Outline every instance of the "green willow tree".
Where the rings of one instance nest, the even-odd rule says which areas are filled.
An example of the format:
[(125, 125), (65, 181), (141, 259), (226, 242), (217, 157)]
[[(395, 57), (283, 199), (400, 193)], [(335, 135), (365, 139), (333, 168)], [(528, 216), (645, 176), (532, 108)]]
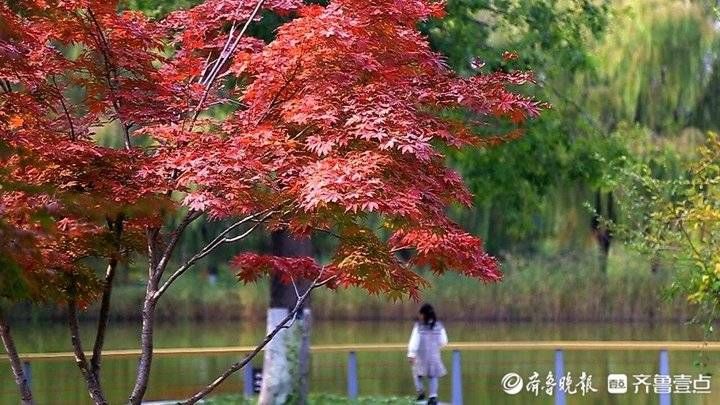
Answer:
[[(603, 154), (591, 153), (591, 159), (580, 159), (589, 150), (616, 153), (615, 140), (602, 136), (594, 120), (570, 96), (574, 83), (580, 75), (593, 73), (596, 67), (591, 54), (593, 45), (602, 37), (607, 24), (610, 6), (609, 2), (531, 0), (527, 1), (460, 0), (448, 2), (449, 17), (443, 21), (430, 23), (426, 28), (435, 47), (445, 53), (455, 69), (469, 73), (479, 69), (510, 69), (532, 66), (540, 81), (538, 96), (552, 103), (554, 108), (534, 123), (523, 140), (488, 151), (470, 150), (454, 154), (454, 163), (465, 175), (476, 195), (474, 211), (457, 212), (462, 220), (484, 237), (490, 250), (496, 253), (511, 251), (535, 253), (563, 227), (583, 221), (587, 214), (578, 202), (585, 199), (584, 184), (595, 182), (602, 177), (606, 159)], [(516, 52), (519, 58), (501, 58), (503, 51)], [(574, 241), (584, 238), (572, 237), (565, 241), (573, 247)], [(583, 235), (587, 234), (587, 226), (581, 226)]]
[[(553, 103), (553, 109), (537, 120), (523, 140), (485, 151), (471, 150), (453, 154), (453, 162), (464, 174), (476, 195), (474, 210), (455, 213), (461, 220), (486, 239), (488, 248), (495, 253), (591, 252), (599, 252), (599, 268), (605, 268), (613, 235), (600, 219), (622, 216), (614, 192), (622, 169), (634, 161), (658, 160), (653, 148), (638, 149), (636, 140), (640, 132), (647, 142), (656, 145), (673, 145), (674, 161), (689, 155), (701, 132), (691, 128), (712, 129), (712, 125), (697, 125), (703, 100), (711, 95), (715, 76), (717, 38), (714, 15), (706, 3), (698, 1), (548, 1), (538, 0), (524, 1), (461, 0), (449, 2), (449, 18), (441, 22), (431, 22), (426, 28), (434, 46), (446, 54), (455, 69), (469, 73), (477, 69), (508, 69), (532, 65), (540, 80), (538, 96)], [(519, 54), (516, 60), (504, 60), (499, 56), (505, 49)]]

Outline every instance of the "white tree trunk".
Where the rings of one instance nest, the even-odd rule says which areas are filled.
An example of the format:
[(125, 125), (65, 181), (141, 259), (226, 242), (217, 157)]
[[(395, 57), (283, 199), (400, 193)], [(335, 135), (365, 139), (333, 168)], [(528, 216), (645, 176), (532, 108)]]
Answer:
[[(295, 320), (289, 329), (285, 329), (278, 333), (272, 341), (266, 346), (264, 354), (262, 387), (259, 399), (259, 405), (302, 404), (307, 403), (307, 397), (309, 370), (309, 336), (311, 321), (310, 309), (306, 308), (302, 312), (302, 316)], [(267, 313), (267, 333), (271, 332), (287, 315), (289, 311), (287, 308), (270, 308)]]

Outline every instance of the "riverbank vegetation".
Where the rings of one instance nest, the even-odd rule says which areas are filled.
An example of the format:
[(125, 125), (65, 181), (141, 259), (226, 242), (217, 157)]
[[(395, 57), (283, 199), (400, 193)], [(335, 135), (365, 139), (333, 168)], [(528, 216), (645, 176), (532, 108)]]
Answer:
[[(334, 405), (338, 404), (369, 405), (380, 405), (384, 404), (405, 405), (415, 404), (417, 402), (409, 397), (372, 397), (362, 396), (352, 401), (346, 397), (328, 394), (311, 394), (308, 401), (307, 405)], [(208, 405), (247, 405), (256, 404), (256, 399), (247, 399), (241, 395), (223, 395), (210, 398), (204, 403)]]
[[(437, 304), (444, 318), (456, 320), (514, 321), (683, 321), (693, 317), (693, 306), (681, 296), (669, 298), (665, 292), (671, 287), (671, 269), (654, 269), (650, 261), (632, 251), (617, 249), (610, 254), (607, 273), (600, 272), (594, 255), (579, 256), (571, 253), (543, 258), (537, 255), (528, 257), (508, 256), (503, 263), (504, 279), (502, 283), (484, 285), (454, 275), (428, 276), (433, 286), (423, 293), (423, 299)], [(267, 281), (248, 286), (238, 284), (229, 272), (221, 270), (213, 283), (207, 273), (200, 273), (179, 282), (176, 289), (168, 294), (165, 303), (158, 307), (158, 318), (162, 320), (262, 320), (269, 296)], [(312, 300), (313, 317), (318, 320), (408, 320), (414, 317), (417, 304), (412, 301), (394, 302), (382, 297), (369, 296), (360, 289), (334, 291), (317, 291)], [(138, 320), (136, 308), (141, 304), (144, 291), (142, 284), (128, 283), (119, 285), (113, 296), (113, 320)], [(38, 307), (19, 307), (13, 313), (15, 317), (28, 320), (63, 319), (63, 310), (52, 306)]]

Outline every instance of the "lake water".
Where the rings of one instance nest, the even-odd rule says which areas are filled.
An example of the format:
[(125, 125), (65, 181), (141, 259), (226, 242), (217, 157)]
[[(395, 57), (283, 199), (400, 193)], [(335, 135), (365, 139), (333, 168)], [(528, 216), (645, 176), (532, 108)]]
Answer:
[[(698, 327), (679, 324), (618, 324), (446, 323), (450, 341), (589, 340), (702, 340)], [(462, 357), (465, 404), (552, 404), (553, 398), (543, 393), (538, 396), (524, 391), (517, 395), (508, 395), (500, 389), (500, 380), (505, 373), (516, 372), (525, 378), (536, 371), (541, 375), (541, 387), (549, 370), (554, 372), (553, 351), (485, 352), (463, 351)], [(567, 404), (658, 404), (657, 395), (642, 392), (613, 395), (606, 393), (606, 375), (612, 373), (637, 374), (654, 374), (658, 372), (658, 356), (656, 352), (573, 351), (565, 353), (565, 368), (576, 380), (583, 371), (593, 376), (593, 386), (599, 390), (583, 396), (578, 393), (567, 396)], [(194, 392), (237, 359), (230, 356), (156, 358), (147, 399), (178, 399)], [(256, 344), (262, 337), (264, 325), (228, 322), (224, 323), (182, 323), (157, 325), (156, 347), (206, 347)], [(414, 392), (404, 351), (375, 353), (358, 353), (360, 395), (408, 396)], [(90, 404), (76, 366), (72, 361), (51, 361), (37, 361), (32, 364), (34, 394), (38, 404)], [(408, 322), (338, 322), (320, 321), (315, 323), (312, 338), (313, 344), (397, 343), (406, 342), (412, 325)], [(60, 323), (43, 325), (14, 325), (13, 331), (20, 353), (71, 351), (66, 325)], [(345, 394), (347, 353), (314, 353), (312, 359), (311, 391)], [(136, 364), (136, 359), (104, 359), (102, 377), (110, 403), (123, 403), (132, 385)], [(688, 374), (694, 376), (707, 371), (716, 375), (720, 368), (720, 353), (670, 352), (670, 374)], [(139, 324), (134, 323), (112, 323), (107, 340), (107, 349), (136, 348)], [(673, 404), (720, 404), (720, 381), (712, 381), (711, 394), (673, 394)], [(18, 404), (16, 389), (6, 362), (0, 368), (0, 404)], [(227, 380), (218, 392), (231, 393), (242, 391), (242, 372)], [(450, 376), (441, 381), (441, 399), (450, 400)], [(83, 324), (86, 349), (90, 347), (93, 334), (93, 324)], [(450, 352), (444, 354), (446, 365), (450, 368)], [(698, 365), (699, 360), (708, 366)]]

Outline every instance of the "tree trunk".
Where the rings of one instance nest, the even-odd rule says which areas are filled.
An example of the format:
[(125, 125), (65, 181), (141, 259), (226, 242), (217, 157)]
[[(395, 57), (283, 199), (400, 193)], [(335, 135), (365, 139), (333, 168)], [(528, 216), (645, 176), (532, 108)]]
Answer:
[(90, 370), (93, 374), (97, 382), (100, 383), (100, 373), (102, 354), (109, 320), (111, 299), (112, 292), (116, 269), (118, 262), (116, 258), (110, 259), (110, 261), (107, 268), (99, 316), (95, 341), (93, 348), (93, 354), (90, 363)]
[(598, 245), (599, 253), (599, 266), (603, 274), (607, 272), (608, 259), (612, 238), (611, 230), (601, 220), (602, 217), (607, 221), (615, 221), (613, 193), (609, 191), (605, 196), (605, 202), (603, 205), (603, 193), (598, 189), (595, 194), (595, 213), (592, 218), (591, 225), (592, 231)]
[(110, 315), (111, 300), (114, 282), (117, 268), (122, 249), (121, 240), (123, 232), (125, 219), (124, 214), (120, 213), (113, 222), (113, 220), (108, 219), (108, 226), (110, 230), (114, 232), (115, 242), (115, 247), (113, 255), (109, 260), (105, 276), (97, 327), (92, 356), (90, 362), (90, 370), (94, 376), (96, 381), (101, 385), (100, 375), (100, 371), (102, 359), (102, 353), (104, 346)]
[(191, 221), (189, 216), (177, 227), (176, 236), (165, 248), (164, 258), (161, 252), (163, 246), (159, 241), (159, 229), (148, 231), (148, 256), (149, 260), (148, 277), (141, 315), (142, 319), (140, 342), (140, 348), (141, 352), (138, 364), (135, 383), (131, 392), (128, 402), (133, 405), (140, 405), (148, 387), (154, 348), (154, 331), (155, 311), (157, 303), (156, 295), (162, 275), (162, 271), (174, 249), (175, 244), (186, 227)]
[(20, 359), (11, 334), (9, 326), (4, 317), (4, 315), (0, 310), (0, 336), (8, 356), (13, 374), (20, 393), (21, 403), (24, 405), (32, 405), (33, 402), (31, 390), (27, 379), (24, 373)]
[[(265, 347), (262, 385), (259, 400), (259, 405), (294, 404), (307, 404), (309, 369), (309, 350), (311, 319), (309, 308), (306, 304), (290, 328), (283, 330)], [(311, 284), (306, 280), (297, 280), (295, 285), (282, 283), (278, 277), (271, 276), (270, 307), (267, 314), (267, 331), (271, 332), (288, 314), (295, 305), (299, 294), (303, 294)], [(291, 257), (300, 256), (312, 256), (312, 246), (309, 239), (295, 240), (286, 231), (279, 231), (272, 234), (272, 250), (274, 255)]]
[(152, 297), (155, 293), (155, 289), (149, 289), (146, 294), (146, 298), (143, 305), (142, 316), (141, 343), (140, 341), (141, 351), (137, 372), (136, 382), (128, 402), (134, 405), (140, 405), (148, 386), (153, 353), (154, 314), (156, 303)]
[(656, 307), (659, 303), (659, 300), (657, 296), (657, 292), (661, 290), (660, 270), (661, 267), (660, 258), (656, 253), (650, 259), (650, 266), (652, 285), (650, 291), (654, 292), (653, 293), (653, 300), (648, 307), (648, 319), (650, 323), (655, 323), (657, 315), (656, 312)]

